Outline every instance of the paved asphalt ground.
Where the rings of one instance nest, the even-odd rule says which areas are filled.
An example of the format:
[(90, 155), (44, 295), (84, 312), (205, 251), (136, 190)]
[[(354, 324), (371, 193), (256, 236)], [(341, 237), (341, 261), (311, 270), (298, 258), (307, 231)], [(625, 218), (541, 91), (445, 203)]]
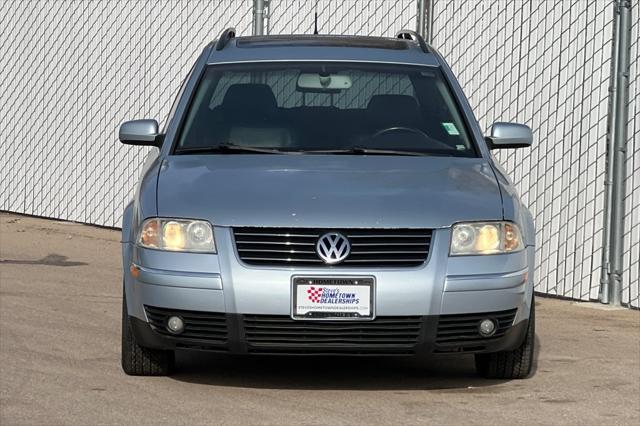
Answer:
[(470, 356), (424, 360), (333, 358), (265, 358), (183, 353), (178, 354), (178, 372), (174, 377), (146, 378), (126, 377), (119, 366), (120, 340), (121, 278), (119, 235), (116, 231), (0, 213), (0, 424), (203, 424), (207, 423), (256, 424), (498, 424), (640, 424), (640, 311), (594, 309), (592, 305), (537, 298), (537, 363), (534, 377), (521, 381), (493, 381), (476, 378)]

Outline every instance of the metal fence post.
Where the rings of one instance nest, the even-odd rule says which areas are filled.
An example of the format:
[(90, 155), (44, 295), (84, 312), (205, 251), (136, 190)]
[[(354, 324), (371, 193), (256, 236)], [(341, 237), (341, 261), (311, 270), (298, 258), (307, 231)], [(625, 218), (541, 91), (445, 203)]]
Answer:
[(607, 110), (606, 165), (604, 187), (603, 226), (603, 234), (601, 264), (601, 271), (599, 299), (602, 303), (609, 304), (610, 250), (611, 238), (610, 240), (611, 211), (612, 207), (611, 203), (612, 193), (614, 156), (615, 150), (615, 140), (614, 135), (615, 125), (616, 90), (618, 62), (619, 18), (618, 7), (617, 3), (613, 3), (612, 6), (614, 10), (613, 17), (613, 25), (610, 74), (609, 79), (609, 92)]
[(619, 15), (619, 20), (617, 44), (618, 44), (615, 109), (614, 124), (614, 137), (613, 170), (611, 192), (610, 260), (609, 291), (609, 302), (613, 305), (621, 305), (622, 291), (624, 221), (625, 205), (625, 186), (627, 133), (629, 93), (630, 51), (631, 21), (631, 0), (617, 0), (617, 11)]
[(416, 32), (422, 36), (425, 37), (425, 6), (426, 0), (417, 0), (417, 15)]
[(264, 35), (264, 26), (265, 12), (266, 0), (253, 0), (253, 35)]
[(424, 38), (427, 43), (431, 43), (432, 39), (433, 17), (433, 4), (435, 0), (417, 0), (417, 26), (416, 31)]
[(432, 44), (433, 40), (434, 16), (434, 4), (436, 0), (426, 0), (426, 11), (427, 15), (426, 20), (426, 27), (425, 31), (426, 33), (424, 37), (427, 43)]

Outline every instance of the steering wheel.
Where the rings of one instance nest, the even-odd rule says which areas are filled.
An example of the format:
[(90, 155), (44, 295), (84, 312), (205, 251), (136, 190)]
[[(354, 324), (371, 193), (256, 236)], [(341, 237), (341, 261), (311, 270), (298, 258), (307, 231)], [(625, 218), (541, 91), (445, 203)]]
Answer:
[(437, 140), (431, 137), (423, 131), (419, 129), (401, 126), (396, 126), (383, 129), (375, 133), (371, 138), (372, 141), (381, 136), (394, 132), (406, 132), (418, 135), (425, 139), (428, 143), (432, 149), (445, 150), (449, 151), (453, 148), (445, 143)]
[(428, 136), (425, 132), (419, 129), (415, 128), (406, 127), (400, 126), (394, 126), (396, 127), (391, 127), (380, 130), (375, 133), (370, 139), (375, 139), (381, 136), (383, 136), (389, 133), (401, 131), (403, 132), (407, 132), (419, 135), (431, 142), (432, 138)]

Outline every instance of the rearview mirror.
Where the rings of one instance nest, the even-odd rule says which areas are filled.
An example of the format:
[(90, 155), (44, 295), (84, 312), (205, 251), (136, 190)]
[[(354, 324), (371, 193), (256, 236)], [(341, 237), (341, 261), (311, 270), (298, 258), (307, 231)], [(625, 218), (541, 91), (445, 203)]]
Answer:
[(351, 78), (347, 75), (329, 74), (305, 73), (301, 73), (298, 78), (297, 83), (297, 90), (305, 92), (332, 92), (336, 93), (342, 90), (351, 88), (352, 84)]
[(162, 144), (162, 135), (159, 134), (159, 129), (158, 122), (153, 119), (143, 119), (124, 122), (119, 129), (119, 139), (124, 144), (144, 146), (153, 146), (160, 147)]
[(486, 138), (490, 149), (515, 148), (530, 147), (532, 143), (532, 131), (528, 126), (521, 124), (514, 123), (496, 122), (491, 126), (491, 136)]

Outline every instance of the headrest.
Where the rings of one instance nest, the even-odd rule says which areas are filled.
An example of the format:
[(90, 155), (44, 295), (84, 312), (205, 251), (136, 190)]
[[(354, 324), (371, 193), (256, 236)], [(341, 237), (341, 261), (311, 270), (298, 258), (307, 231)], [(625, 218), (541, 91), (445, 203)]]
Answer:
[(406, 121), (419, 120), (420, 116), (418, 103), (414, 97), (406, 95), (392, 95), (375, 95), (371, 97), (367, 107), (368, 112), (376, 115), (376, 116), (388, 116), (396, 118), (402, 116), (406, 117)]
[(269, 112), (276, 109), (277, 105), (276, 99), (269, 85), (263, 84), (248, 83), (246, 84), (233, 84), (227, 90), (223, 99), (222, 109), (241, 112)]

